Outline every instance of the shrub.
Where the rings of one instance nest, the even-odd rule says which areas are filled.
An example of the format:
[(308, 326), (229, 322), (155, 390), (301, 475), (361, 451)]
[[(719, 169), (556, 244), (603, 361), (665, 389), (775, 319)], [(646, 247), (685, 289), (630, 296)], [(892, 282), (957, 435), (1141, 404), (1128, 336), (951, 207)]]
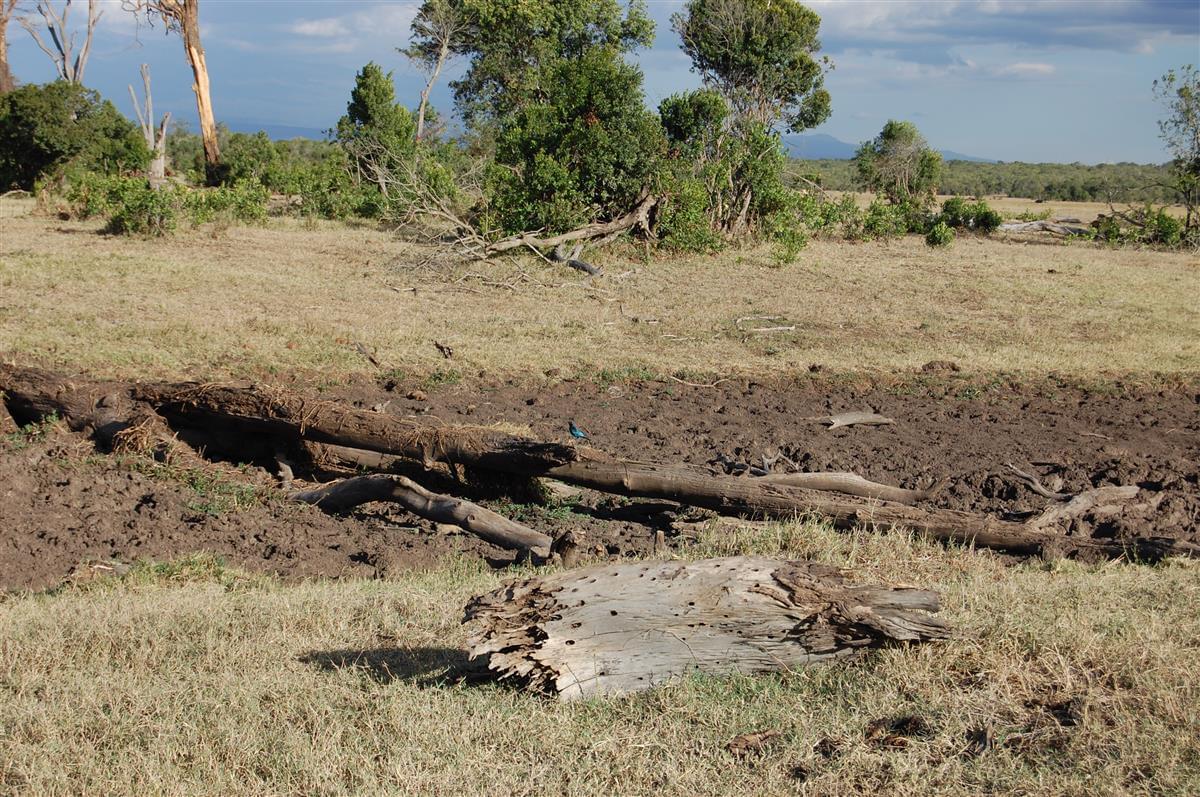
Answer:
[(664, 249), (679, 252), (710, 253), (719, 250), (723, 243), (720, 235), (713, 230), (708, 213), (708, 192), (703, 182), (694, 178), (685, 178), (679, 182), (660, 207), (656, 231)]
[(181, 189), (173, 188), (152, 189), (144, 179), (125, 178), (113, 182), (109, 199), (109, 218), (106, 230), (113, 234), (159, 236), (170, 233), (177, 228), (179, 213), (179, 193)]
[(970, 204), (960, 197), (951, 197), (944, 202), (941, 213), (935, 221), (943, 223), (954, 229), (964, 229), (980, 231), (986, 233), (994, 232), (1003, 222), (1002, 216), (991, 208), (985, 201), (981, 200)]
[(930, 227), (925, 237), (925, 242), (932, 247), (940, 247), (949, 246), (955, 240), (955, 231), (944, 221), (938, 221)]
[(151, 156), (139, 129), (96, 92), (76, 84), (59, 81), (44, 85), (26, 85), (0, 96), (0, 191), (12, 187), (33, 191), (37, 182), (58, 179), (68, 168), (110, 174), (117, 174), (145, 168)]
[(900, 237), (908, 231), (908, 225), (907, 210), (905, 206), (890, 204), (876, 197), (870, 204), (863, 216), (861, 237), (868, 239), (888, 239)]
[(249, 181), (238, 184), (207, 189), (183, 189), (176, 192), (182, 210), (193, 224), (197, 225), (219, 220), (258, 223), (266, 219), (266, 206), (268, 195), (267, 189), (257, 182)]

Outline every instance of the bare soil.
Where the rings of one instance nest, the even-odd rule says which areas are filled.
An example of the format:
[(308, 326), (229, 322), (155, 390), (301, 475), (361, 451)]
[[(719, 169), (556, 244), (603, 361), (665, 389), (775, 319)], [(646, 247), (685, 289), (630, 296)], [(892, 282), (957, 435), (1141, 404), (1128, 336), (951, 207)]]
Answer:
[[(1187, 379), (1155, 385), (1110, 383), (1087, 387), (1046, 380), (1036, 384), (962, 378), (933, 364), (928, 372), (903, 377), (818, 375), (773, 383), (740, 379), (700, 388), (673, 381), (621, 382), (565, 381), (542, 384), (479, 382), (437, 386), (364, 381), (327, 390), (328, 397), (388, 412), (436, 417), (452, 423), (521, 424), (539, 438), (566, 439), (569, 419), (590, 432), (593, 445), (618, 456), (654, 462), (681, 462), (725, 472), (729, 462), (759, 464), (763, 455), (782, 454), (803, 470), (854, 471), (873, 480), (919, 489), (948, 476), (951, 482), (932, 505), (1016, 518), (1043, 510), (1048, 502), (1007, 473), (1006, 463), (1039, 475), (1050, 488), (1069, 493), (1096, 486), (1136, 483), (1147, 492), (1119, 514), (1081, 520), (1070, 532), (1113, 537), (1168, 536), (1200, 541), (1200, 386)], [(238, 566), (288, 577), (380, 576), (429, 567), (453, 556), (483, 557), (498, 567), (511, 563), (512, 553), (383, 505), (368, 505), (340, 518), (278, 500), (273, 478), (264, 467), (222, 467), (223, 479), (255, 485), (257, 498), (233, 509), (178, 479), (149, 475), (109, 456), (98, 456), (91, 444), (60, 429), (40, 439), (0, 436), (0, 590), (41, 589), (136, 559), (165, 559), (199, 551), (216, 553)], [(595, 555), (622, 556), (648, 552), (660, 528), (672, 544), (686, 544), (672, 535), (674, 522), (690, 514), (669, 504), (630, 501), (586, 493), (579, 504), (547, 509), (520, 500), (481, 496), (493, 506), (551, 534), (570, 528)], [(826, 429), (820, 417), (850, 410), (871, 410), (896, 420), (893, 425)]]

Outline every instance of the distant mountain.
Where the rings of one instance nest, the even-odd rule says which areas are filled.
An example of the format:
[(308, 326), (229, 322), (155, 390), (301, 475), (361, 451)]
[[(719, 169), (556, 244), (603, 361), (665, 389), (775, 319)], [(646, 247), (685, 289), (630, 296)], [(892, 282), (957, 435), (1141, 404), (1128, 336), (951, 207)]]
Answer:
[[(828, 135), (829, 134), (817, 134), (787, 135), (783, 136), (784, 145), (790, 157), (808, 160), (848, 160), (854, 157), (858, 147)], [(940, 150), (944, 160), (954, 160), (991, 163), (996, 163), (997, 161), (947, 150)]]
[(269, 138), (273, 140), (286, 140), (296, 138), (304, 138), (316, 140), (324, 140), (325, 136), (322, 130), (314, 128), (240, 121), (225, 121), (227, 127), (234, 132), (249, 133), (266, 132)]

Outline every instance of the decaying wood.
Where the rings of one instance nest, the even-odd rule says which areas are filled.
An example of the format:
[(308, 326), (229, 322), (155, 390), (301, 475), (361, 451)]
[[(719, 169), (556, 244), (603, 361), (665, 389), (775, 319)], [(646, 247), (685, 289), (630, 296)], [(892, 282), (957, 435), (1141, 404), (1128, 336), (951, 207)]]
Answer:
[(844, 658), (866, 648), (896, 642), (921, 642), (947, 638), (948, 625), (929, 613), (938, 611), (938, 593), (906, 587), (849, 584), (836, 569), (820, 564), (758, 557), (733, 557), (690, 562), (645, 562), (591, 567), (566, 573), (511, 582), (490, 593), (475, 598), (466, 606), (465, 621), (473, 623), (468, 644), (471, 657), (486, 656), (489, 668), (501, 678), (517, 680), (531, 690), (556, 695), (565, 700), (643, 690), (696, 671), (717, 675), (775, 672)]
[(929, 500), (939, 494), (949, 484), (949, 479), (944, 479), (925, 490), (909, 489), (873, 482), (851, 472), (794, 472), (796, 473), (770, 474), (758, 478), (763, 482), (826, 492), (834, 492), (908, 505), (912, 505)]
[(829, 430), (856, 425), (889, 425), (894, 424), (894, 420), (872, 412), (863, 412), (859, 411), (841, 413), (823, 418), (822, 422), (826, 423)]
[(997, 229), (1002, 232), (1038, 232), (1043, 231), (1063, 236), (1078, 235), (1085, 235), (1091, 232), (1090, 228), (1085, 227), (1062, 224), (1044, 220), (1037, 221), (1004, 223)]
[(399, 504), (412, 513), (432, 521), (455, 525), (489, 542), (506, 548), (529, 551), (543, 558), (549, 557), (551, 541), (550, 537), (469, 501), (431, 492), (407, 477), (397, 475), (373, 474), (343, 480), (311, 490), (295, 493), (290, 496), (291, 500), (315, 505), (331, 513), (374, 501), (386, 501)]
[(528, 233), (499, 240), (486, 245), (484, 254), (488, 256), (523, 248), (532, 248), (540, 250), (554, 250), (566, 244), (607, 237), (628, 230), (640, 228), (649, 229), (648, 219), (650, 211), (657, 202), (657, 197), (649, 194), (640, 200), (637, 206), (624, 216), (608, 222), (590, 224), (568, 232), (552, 236), (542, 237), (534, 233)]
[(1032, 474), (1019, 469), (1011, 464), (1006, 464), (1006, 468), (1016, 476), (1031, 490), (1038, 495), (1045, 498), (1056, 501), (1069, 501), (1073, 496), (1069, 494), (1052, 491), (1043, 485), (1039, 479)]
[(1043, 514), (1027, 523), (1030, 528), (1037, 529), (1052, 528), (1079, 517), (1089, 511), (1102, 507), (1113, 507), (1129, 501), (1139, 494), (1140, 488), (1131, 485), (1127, 486), (1108, 486), (1085, 491), (1073, 496), (1066, 504), (1050, 505)]
[(330, 402), (303, 398), (287, 391), (248, 386), (194, 384), (156, 385), (119, 385), (76, 381), (39, 371), (0, 365), (0, 390), (9, 393), (8, 406), (22, 423), (57, 411), (77, 430), (94, 429), (101, 438), (108, 427), (124, 428), (135, 406), (145, 405), (164, 416), (172, 425), (240, 430), (248, 440), (322, 443), (402, 457), (429, 468), (444, 463), (526, 476), (545, 476), (582, 487), (633, 497), (664, 499), (725, 513), (789, 519), (806, 515), (824, 516), (837, 527), (901, 527), (940, 541), (1034, 555), (1048, 554), (1094, 558), (1132, 556), (1152, 561), (1170, 555), (1200, 555), (1197, 545), (1172, 538), (1141, 538), (1127, 542), (1119, 539), (1067, 536), (1048, 522), (1032, 525), (948, 509), (911, 507), (891, 502), (869, 502), (753, 479), (709, 475), (683, 466), (650, 464), (617, 459), (589, 448), (562, 443), (538, 442), (482, 427), (434, 425), (392, 415), (352, 409)]

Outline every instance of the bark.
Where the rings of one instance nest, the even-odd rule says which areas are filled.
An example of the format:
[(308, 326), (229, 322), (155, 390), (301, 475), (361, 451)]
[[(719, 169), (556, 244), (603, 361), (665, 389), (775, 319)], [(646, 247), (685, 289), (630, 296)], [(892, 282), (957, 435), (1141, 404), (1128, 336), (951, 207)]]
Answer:
[(798, 473), (770, 474), (757, 478), (762, 483), (775, 484), (828, 492), (836, 492), (860, 497), (892, 502), (911, 506), (935, 497), (949, 482), (945, 479), (927, 490), (914, 490), (873, 482), (853, 473), (824, 472), (820, 473)]
[(194, 78), (193, 88), (196, 98), (207, 172), (210, 183), (216, 182), (220, 158), (217, 130), (211, 98), (210, 83), (204, 50), (201, 43), (198, 13), (198, 0), (186, 0), (178, 18), (186, 56), (192, 69)]
[(432, 521), (455, 525), (493, 544), (510, 549), (529, 551), (543, 558), (549, 557), (551, 541), (550, 537), (469, 501), (431, 492), (410, 479), (397, 475), (374, 474), (342, 480), (316, 489), (292, 494), (292, 500), (315, 505), (329, 512), (342, 511), (371, 501), (387, 501), (399, 504), (412, 513)]
[(997, 229), (1002, 232), (1035, 232), (1044, 231), (1063, 236), (1078, 235), (1085, 235), (1091, 232), (1090, 228), (1060, 224), (1044, 220), (1027, 222), (1013, 222), (1003, 224)]
[(0, 95), (13, 91), (16, 86), (8, 60), (8, 50), (7, 33), (8, 25), (12, 18), (18, 0), (0, 0)]
[(930, 614), (939, 610), (939, 594), (915, 588), (849, 584), (836, 569), (820, 564), (755, 557), (732, 557), (691, 562), (647, 562), (600, 566), (509, 583), (492, 592), (475, 598), (466, 606), (465, 621), (474, 623), (468, 645), (472, 658), (485, 656), (489, 669), (503, 679), (514, 679), (529, 688), (568, 700), (643, 690), (697, 671), (715, 675), (776, 672), (852, 656), (863, 649), (896, 642), (914, 643), (947, 638), (948, 625)]

